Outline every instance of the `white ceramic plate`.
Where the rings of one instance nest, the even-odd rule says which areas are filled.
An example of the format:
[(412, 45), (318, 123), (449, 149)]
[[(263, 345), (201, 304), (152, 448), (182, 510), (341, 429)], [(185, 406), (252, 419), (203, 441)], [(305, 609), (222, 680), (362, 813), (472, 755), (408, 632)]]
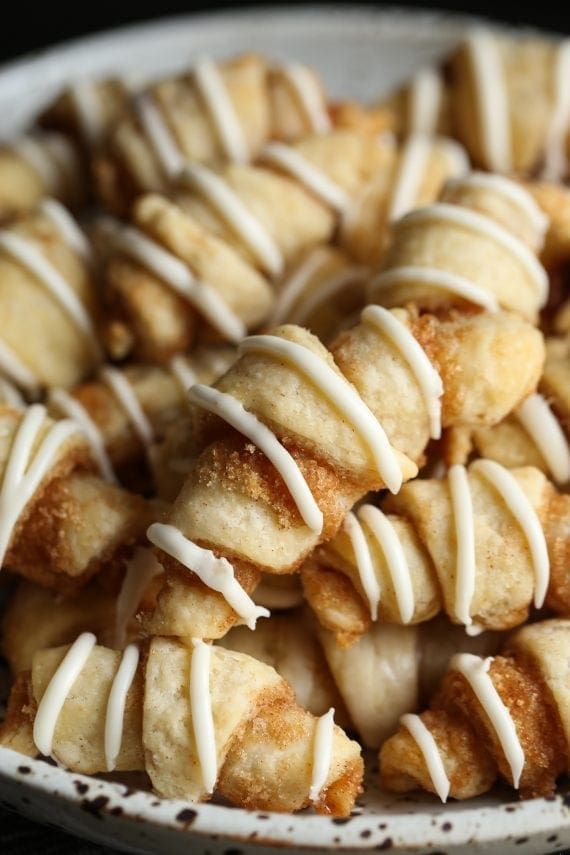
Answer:
[[(163, 799), (110, 782), (85, 778), (0, 748), (0, 800), (39, 820), (128, 851), (156, 853), (270, 853), (284, 846), (311, 851), (396, 851), (400, 853), (502, 853), (548, 853), (570, 847), (570, 796), (510, 803), (508, 794), (444, 807), (429, 798), (388, 799), (371, 785), (350, 820), (335, 820), (306, 814), (295, 816), (249, 812), (212, 804), (198, 805)], [(417, 67), (445, 52), (459, 39), (467, 20), (430, 13), (321, 8), (315, 10), (295, 9), (288, 11), (262, 10), (181, 18), (134, 27), (67, 44), (11, 64), (0, 71), (1, 136), (11, 136), (68, 80), (115, 71), (147, 77), (184, 67), (200, 55), (225, 56), (251, 48), (276, 57), (295, 58), (317, 65), (333, 95), (372, 99), (386, 91)]]

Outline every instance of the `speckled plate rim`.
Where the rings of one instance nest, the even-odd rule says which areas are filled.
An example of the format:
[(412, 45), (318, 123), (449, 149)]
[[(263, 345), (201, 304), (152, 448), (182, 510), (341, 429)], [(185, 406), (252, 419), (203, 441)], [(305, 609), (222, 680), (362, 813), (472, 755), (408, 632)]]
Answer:
[[(62, 806), (82, 808), (86, 813), (118, 822), (147, 823), (157, 829), (189, 834), (188, 843), (220, 839), (230, 843), (313, 850), (355, 850), (384, 849), (414, 851), (493, 849), (502, 853), (545, 850), (550, 842), (557, 849), (570, 845), (570, 796), (560, 795), (546, 799), (488, 805), (477, 803), (441, 805), (401, 801), (394, 812), (356, 815), (342, 821), (306, 813), (297, 816), (249, 811), (212, 804), (193, 804), (178, 800), (159, 799), (151, 793), (131, 790), (123, 785), (75, 774), (0, 747), (0, 783), (22, 793), (56, 800)], [(11, 133), (79, 66), (86, 75), (125, 66), (124, 46), (136, 42), (138, 56), (153, 48), (156, 39), (183, 39), (184, 28), (192, 27), (193, 32), (231, 25), (237, 39), (253, 27), (258, 35), (277, 26), (291, 35), (317, 25), (320, 31), (338, 31), (345, 23), (363, 39), (374, 38), (375, 26), (420, 44), (428, 39), (433, 27), (446, 38), (457, 38), (465, 27), (476, 19), (441, 12), (360, 8), (324, 5), (313, 8), (271, 9), (271, 23), (267, 19), (267, 9), (235, 10), (173, 18), (134, 25), (59, 45), (22, 58), (0, 68), (0, 113), (20, 102), (20, 109), (11, 112), (3, 126)], [(14, 795), (7, 802), (22, 807), (32, 800)], [(61, 827), (72, 826), (54, 815), (53, 821)], [(20, 97), (23, 88), (29, 93), (29, 101), (22, 103)], [(86, 827), (85, 836), (103, 838)], [(115, 842), (123, 842), (119, 831)]]
[(7, 748), (0, 748), (0, 776), (69, 802), (79, 803), (88, 813), (106, 815), (139, 822), (143, 820), (155, 825), (182, 831), (191, 829), (193, 835), (212, 836), (234, 842), (312, 849), (361, 850), (384, 848), (413, 850), (432, 849), (455, 847), (475, 842), (481, 846), (499, 841), (511, 841), (523, 845), (529, 838), (558, 832), (558, 847), (568, 845), (569, 837), (561, 832), (570, 830), (570, 796), (560, 794), (553, 797), (481, 807), (476, 803), (440, 807), (436, 814), (413, 810), (383, 815), (357, 815), (341, 820), (307, 814), (296, 815), (250, 811), (206, 803), (196, 804), (176, 799), (160, 799), (154, 794), (129, 788), (124, 785), (72, 773), (39, 760), (32, 760)]

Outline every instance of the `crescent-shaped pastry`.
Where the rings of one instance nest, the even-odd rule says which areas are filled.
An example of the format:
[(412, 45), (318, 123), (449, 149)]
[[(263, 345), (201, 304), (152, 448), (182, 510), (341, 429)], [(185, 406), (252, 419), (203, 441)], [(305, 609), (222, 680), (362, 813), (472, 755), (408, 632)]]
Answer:
[(568, 653), (570, 641), (570, 620), (555, 619), (528, 625), (509, 638), (501, 655), (487, 658), (463, 653), (453, 657), (448, 672), (428, 709), (419, 716), (404, 716), (397, 733), (384, 744), (380, 752), (380, 778), (382, 786), (391, 791), (404, 792), (421, 788), (438, 794), (442, 800), (470, 798), (488, 791), (499, 776), (526, 798), (551, 795), (557, 778), (568, 771), (569, 737)]
[[(332, 719), (333, 710), (317, 719), (297, 704), (290, 685), (271, 667), (247, 655), (195, 641), (190, 643), (154, 637), (144, 653), (132, 644), (122, 652), (96, 645), (95, 635), (83, 633), (72, 646), (41, 651), (35, 655), (31, 671), (18, 685), (19, 689), (2, 730), (2, 743), (11, 746), (32, 728), (32, 753), (50, 755), (72, 770), (90, 774), (107, 771), (146, 771), (157, 794), (194, 801), (206, 800), (215, 791), (237, 805), (252, 809), (292, 811), (313, 805), (319, 813), (347, 816), (360, 790), (363, 768), (359, 745), (349, 740)], [(27, 704), (18, 710), (16, 701), (23, 693), (24, 683), (28, 695)]]

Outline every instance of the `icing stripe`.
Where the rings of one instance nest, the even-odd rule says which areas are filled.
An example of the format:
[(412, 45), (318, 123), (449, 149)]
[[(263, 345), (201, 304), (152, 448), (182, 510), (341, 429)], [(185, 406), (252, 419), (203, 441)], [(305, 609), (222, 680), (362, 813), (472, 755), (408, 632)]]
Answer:
[(59, 388), (54, 388), (49, 390), (48, 397), (49, 403), (65, 416), (73, 420), (85, 435), (94, 457), (105, 480), (111, 483), (118, 483), (112, 464), (106, 450), (103, 434), (83, 405), (66, 390)]
[(239, 342), (246, 333), (246, 328), (242, 320), (234, 314), (214, 288), (195, 278), (190, 269), (183, 261), (150, 239), (141, 232), (131, 227), (124, 227), (109, 218), (102, 218), (99, 224), (102, 231), (113, 243), (117, 250), (123, 252), (145, 267), (186, 300), (200, 312), (215, 330), (232, 342)]
[(284, 262), (280, 249), (262, 222), (250, 211), (224, 179), (211, 170), (197, 164), (186, 165), (180, 176), (181, 181), (189, 185), (191, 189), (204, 197), (227, 223), (247, 247), (260, 266), (271, 275), (279, 275), (282, 271)]
[(105, 129), (105, 120), (102, 109), (103, 105), (97, 82), (90, 80), (81, 80), (71, 84), (68, 89), (68, 93), (74, 108), (83, 138), (89, 145), (94, 146), (100, 142)]
[(186, 357), (180, 355), (176, 355), (170, 360), (169, 367), (172, 374), (185, 394), (197, 381), (197, 377), (194, 371), (189, 365)]
[(472, 622), (470, 610), (475, 590), (476, 578), (476, 555), (474, 514), (472, 498), (467, 472), (464, 466), (457, 464), (450, 467), (448, 471), (448, 483), (450, 494), (452, 516), (455, 530), (456, 550), (455, 583), (455, 597), (454, 608), (455, 616), (466, 626), (470, 626)]
[(508, 709), (504, 704), (497, 691), (488, 672), (494, 657), (489, 657), (484, 660), (480, 657), (466, 653), (460, 653), (453, 656), (449, 668), (462, 674), (468, 682), (487, 716), (496, 734), (510, 768), (514, 788), (518, 790), (520, 778), (525, 764), (525, 755), (516, 730), (514, 722)]
[(405, 324), (389, 311), (380, 306), (370, 305), (364, 309), (361, 315), (361, 321), (369, 324), (386, 336), (404, 358), (411, 370), (417, 382), (425, 401), (430, 427), (430, 438), (439, 439), (441, 435), (441, 398), (444, 392), (442, 380), (439, 374), (432, 364), (422, 347)]
[(537, 514), (515, 477), (506, 469), (494, 460), (476, 460), (471, 466), (471, 471), (481, 475), (495, 488), (520, 526), (528, 544), (535, 575), (535, 585), (534, 604), (538, 609), (543, 606), (549, 584), (550, 566), (548, 550), (544, 533)]
[(315, 729), (311, 783), (309, 793), (309, 798), (312, 803), (318, 802), (321, 793), (326, 784), (332, 761), (334, 730), (334, 716), (335, 710), (331, 707), (327, 713), (318, 718)]
[(54, 735), (58, 720), (68, 695), (81, 672), (85, 666), (96, 643), (96, 637), (91, 633), (87, 632), (80, 635), (69, 649), (48, 684), (37, 709), (33, 727), (33, 740), (39, 752), (45, 756), (52, 756)]
[(357, 510), (357, 516), (360, 522), (365, 524), (373, 536), (383, 554), (394, 590), (399, 611), (401, 623), (407, 624), (412, 620), (415, 609), (415, 601), (413, 585), (410, 569), (401, 543), (394, 527), (387, 516), (378, 508), (369, 504), (364, 504)]
[(404, 284), (414, 284), (427, 285), (456, 295), (491, 312), (498, 312), (499, 306), (495, 296), (463, 276), (435, 268), (408, 265), (385, 271), (379, 274), (371, 283), (371, 291), (373, 292), (377, 289), (381, 291)]
[(201, 384), (196, 384), (189, 391), (190, 401), (218, 416), (247, 438), (264, 453), (280, 474), (305, 524), (316, 534), (321, 534), (323, 526), (323, 516), (304, 476), (295, 460), (270, 429), (253, 414), (245, 409), (239, 400), (231, 395)]
[(409, 92), (409, 104), (408, 129), (410, 133), (424, 133), (432, 136), (436, 135), (443, 92), (443, 82), (440, 74), (435, 68), (426, 68), (419, 71), (412, 80)]
[(274, 305), (273, 311), (269, 323), (277, 325), (287, 320), (296, 301), (302, 294), (305, 288), (314, 274), (327, 263), (330, 256), (326, 248), (318, 247), (309, 253), (282, 283)]
[(0, 488), (0, 567), (2, 566), (14, 528), (20, 516), (54, 462), (57, 452), (69, 437), (77, 431), (76, 423), (66, 420), (59, 421), (49, 428), (32, 458), (32, 452), (46, 415), (45, 406), (37, 404), (29, 407), (23, 415), (15, 433)]
[(389, 490), (393, 493), (398, 493), (402, 483), (402, 474), (396, 453), (389, 441), (381, 425), (355, 389), (342, 374), (338, 374), (319, 356), (302, 345), (270, 335), (249, 336), (241, 342), (238, 348), (238, 353), (258, 352), (287, 362), (295, 367), (319, 389), (322, 393), (342, 414), (354, 428), (370, 452), (376, 469)]
[(399, 159), (399, 164), (395, 181), (393, 185), (388, 211), (388, 218), (392, 221), (400, 218), (415, 206), (418, 198), (422, 180), (426, 173), (433, 143), (427, 135), (421, 134), (414, 134), (406, 140), (400, 152)]
[(147, 451), (154, 441), (154, 431), (151, 423), (145, 413), (131, 384), (125, 375), (115, 368), (110, 366), (104, 366), (100, 372), (100, 378), (110, 390), (123, 410), (131, 427)]
[(104, 746), (106, 769), (109, 773), (116, 768), (117, 759), (121, 749), (124, 725), (124, 715), (128, 693), (132, 685), (137, 669), (140, 655), (138, 646), (132, 643), (123, 652), (119, 666), (112, 683), (107, 703), (104, 736)]
[(93, 259), (90, 245), (85, 235), (78, 225), (76, 221), (62, 204), (56, 200), (48, 198), (41, 201), (38, 206), (39, 211), (51, 220), (64, 240), (85, 263), (91, 263)]
[(349, 511), (343, 522), (343, 529), (349, 538), (351, 543), (360, 580), (369, 607), (371, 619), (376, 622), (378, 616), (378, 610), (381, 594), (372, 559), (362, 527), (358, 518), (353, 512)]
[(525, 269), (536, 288), (542, 307), (548, 295), (548, 278), (546, 272), (536, 257), (523, 242), (487, 216), (460, 206), (446, 203), (438, 203), (430, 206), (412, 211), (399, 221), (399, 225), (407, 225), (411, 223), (420, 223), (431, 220), (438, 220), (467, 228), (489, 238), (499, 244), (513, 256)]
[(294, 63), (283, 66), (282, 73), (292, 90), (303, 112), (311, 130), (318, 134), (323, 134), (331, 131), (331, 123), (320, 88), (313, 74), (303, 65)]
[(87, 311), (72, 288), (57, 269), (45, 258), (35, 245), (15, 232), (5, 231), (0, 231), (0, 249), (21, 265), (42, 283), (75, 325), (86, 338), (94, 354), (100, 357), (101, 351), (94, 325)]
[(289, 323), (304, 325), (310, 318), (323, 304), (327, 303), (346, 290), (348, 285), (353, 285), (359, 282), (367, 282), (371, 273), (368, 267), (354, 265), (348, 267), (320, 283), (299, 305), (291, 314), (288, 319)]
[(121, 649), (125, 643), (129, 621), (133, 618), (151, 581), (163, 572), (162, 566), (151, 549), (141, 547), (137, 547), (133, 555), (126, 563), (126, 570), (116, 602), (115, 617), (115, 631), (114, 646)]
[(7, 344), (0, 339), (0, 372), (17, 385), (29, 392), (35, 392), (41, 384), (39, 379), (19, 358), (11, 349)]
[(566, 138), (570, 125), (570, 87), (568, 82), (570, 78), (570, 40), (564, 40), (558, 45), (554, 76), (555, 102), (547, 137), (543, 173), (543, 178), (558, 181), (564, 177), (568, 168), (566, 148)]
[(543, 396), (539, 394), (532, 394), (516, 409), (514, 414), (534, 442), (545, 461), (554, 481), (558, 484), (565, 484), (570, 478), (570, 445), (558, 421)]
[(233, 162), (244, 163), (249, 160), (249, 152), (242, 126), (239, 120), (233, 103), (218, 67), (209, 59), (205, 58), (195, 64), (193, 71), (195, 83), (215, 127), (222, 148), (227, 158)]
[(18, 389), (9, 381), (0, 376), (0, 404), (4, 403), (16, 409), (25, 409), (26, 404), (24, 399)]
[(490, 31), (479, 29), (472, 32), (466, 39), (466, 46), (472, 66), (476, 91), (477, 109), (481, 130), (481, 142), (486, 164), (492, 172), (508, 172), (512, 169), (511, 150), (511, 137), (508, 98), (502, 58), (497, 37)]
[(338, 214), (342, 214), (351, 206), (351, 199), (344, 189), (319, 168), (314, 165), (297, 150), (290, 146), (280, 143), (270, 143), (261, 152), (260, 159), (283, 170), (303, 185), (321, 201)]
[(450, 784), (438, 746), (433, 735), (419, 716), (414, 714), (404, 714), (400, 719), (400, 723), (407, 729), (417, 745), (423, 757), (435, 791), (444, 805), (449, 797)]
[(166, 178), (171, 180), (179, 174), (186, 161), (173, 134), (167, 125), (162, 114), (151, 95), (146, 92), (139, 92), (133, 96), (131, 103), (145, 135)]
[(528, 219), (538, 236), (542, 239), (548, 226), (549, 218), (545, 215), (529, 192), (519, 184), (501, 175), (485, 173), (477, 171), (471, 171), (467, 175), (447, 180), (441, 199), (445, 202), (448, 190), (454, 190), (462, 188), (472, 188), (492, 191), (502, 196), (517, 207)]
[(8, 147), (29, 165), (37, 174), (49, 192), (56, 192), (61, 185), (61, 170), (47, 142), (47, 138), (28, 135), (8, 143)]
[(261, 617), (269, 617), (269, 612), (265, 609), (257, 606), (236, 579), (233, 566), (224, 558), (217, 558), (212, 551), (200, 547), (187, 538), (175, 526), (159, 523), (153, 523), (146, 532), (150, 542), (178, 561), (182, 565), (193, 571), (205, 585), (220, 594), (250, 629), (255, 629), (257, 619)]
[(190, 700), (194, 738), (205, 792), (210, 794), (214, 791), (218, 775), (217, 760), (217, 754), (210, 688), (211, 654), (211, 645), (205, 643), (201, 639), (193, 638), (192, 643), (193, 648), (191, 660), (190, 683)]

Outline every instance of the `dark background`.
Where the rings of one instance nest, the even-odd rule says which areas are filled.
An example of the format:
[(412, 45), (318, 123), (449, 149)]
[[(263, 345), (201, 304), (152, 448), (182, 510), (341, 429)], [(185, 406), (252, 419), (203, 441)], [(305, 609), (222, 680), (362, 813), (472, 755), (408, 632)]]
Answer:
[[(130, 3), (126, 0), (112, 4), (98, 0), (55, 3), (49, 2), (24, 2), (20, 0), (2, 0), (3, 13), (0, 31), (0, 62), (75, 36), (92, 33), (141, 20), (194, 11), (212, 11), (216, 9), (263, 5), (232, 0), (217, 2), (194, 2)], [(509, 0), (500, 0), (470, 3), (459, 0), (407, 0), (403, 4), (370, 2), (363, 1), (355, 5), (420, 7), (445, 9), (486, 16), (516, 24), (534, 25), (570, 34), (570, 8), (566, 0), (559, 0), (555, 3), (545, 3), (540, 0), (522, 0), (517, 4)], [(303, 5), (318, 5), (314, 3), (275, 3), (274, 5), (288, 6)]]

